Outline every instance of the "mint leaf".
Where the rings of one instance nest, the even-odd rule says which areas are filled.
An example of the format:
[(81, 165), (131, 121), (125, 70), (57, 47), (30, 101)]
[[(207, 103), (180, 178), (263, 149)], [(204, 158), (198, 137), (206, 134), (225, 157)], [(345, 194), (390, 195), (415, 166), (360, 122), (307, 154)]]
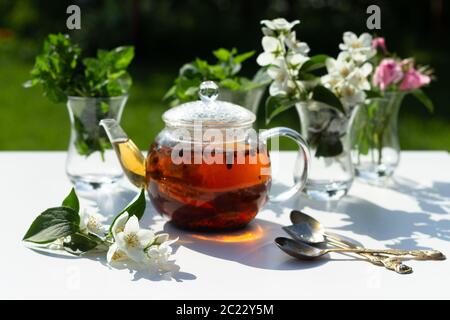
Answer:
[(433, 113), (434, 111), (434, 106), (432, 101), (425, 93), (425, 92), (420, 89), (417, 89), (412, 92), (414, 96), (415, 97), (427, 108), (429, 112)]
[(111, 232), (112, 227), (117, 219), (123, 214), (128, 211), (129, 217), (134, 216), (135, 216), (140, 220), (141, 220), (145, 212), (146, 207), (145, 190), (146, 189), (142, 188), (139, 194), (134, 198), (130, 204), (117, 215), (111, 224), (110, 230)]
[(64, 242), (63, 246), (64, 246), (65, 251), (75, 255), (80, 255), (84, 253), (94, 249), (97, 247), (98, 243), (88, 236), (80, 233), (76, 233), (71, 235), (70, 236), (70, 241)]
[(42, 213), (36, 218), (23, 238), (24, 241), (42, 244), (50, 243), (60, 238), (71, 235), (79, 231), (80, 218), (78, 213), (72, 209), (67, 207), (57, 207), (48, 209)]
[(227, 62), (231, 57), (231, 52), (228, 50), (224, 48), (220, 48), (214, 51), (213, 52), (214, 56), (219, 60), (225, 62)]
[(237, 55), (234, 59), (234, 63), (236, 64), (240, 64), (247, 60), (253, 56), (254, 56), (255, 52), (256, 51), (252, 51), (244, 53)]
[(129, 66), (133, 59), (135, 54), (134, 49), (134, 47), (130, 46), (124, 46), (116, 48), (112, 52), (112, 59), (114, 64), (114, 68), (118, 70), (122, 70), (127, 68)]
[(80, 207), (78, 198), (74, 188), (73, 187), (70, 193), (64, 200), (62, 204), (63, 207), (67, 207), (72, 209), (76, 212), (79, 213), (79, 209)]
[(174, 80), (174, 84), (164, 96), (164, 100), (167, 100), (172, 107), (182, 103), (198, 100), (198, 88), (201, 83), (206, 80), (215, 81), (222, 87), (238, 91), (248, 91), (266, 85), (258, 83), (251, 85), (252, 80), (239, 76), (242, 67), (242, 63), (254, 55), (254, 51), (239, 54), (236, 49), (229, 50), (224, 48), (220, 48), (212, 52), (217, 61), (211, 65), (207, 60), (197, 58), (193, 61), (183, 65), (179, 71), (179, 76)]

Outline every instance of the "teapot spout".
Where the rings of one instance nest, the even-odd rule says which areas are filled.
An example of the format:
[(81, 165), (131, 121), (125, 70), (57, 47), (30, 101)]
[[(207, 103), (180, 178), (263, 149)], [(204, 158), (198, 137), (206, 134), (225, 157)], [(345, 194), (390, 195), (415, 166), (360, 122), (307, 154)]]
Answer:
[(114, 149), (125, 174), (132, 184), (140, 188), (146, 188), (146, 161), (144, 156), (135, 144), (127, 135), (115, 119), (102, 119), (100, 124), (104, 129)]

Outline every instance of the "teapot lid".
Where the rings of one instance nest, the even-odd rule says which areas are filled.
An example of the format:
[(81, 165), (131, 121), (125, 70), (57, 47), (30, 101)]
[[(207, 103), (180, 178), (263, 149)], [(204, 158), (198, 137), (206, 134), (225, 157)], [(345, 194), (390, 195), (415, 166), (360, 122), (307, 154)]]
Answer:
[(217, 127), (223, 128), (230, 127), (238, 127), (250, 125), (256, 120), (256, 116), (250, 111), (238, 105), (223, 101), (217, 100), (219, 93), (219, 88), (217, 84), (212, 81), (207, 81), (200, 84), (199, 93), (200, 100), (192, 102), (185, 103), (179, 106), (166, 111), (163, 115), (163, 120), (167, 125), (178, 126), (192, 126), (200, 124), (204, 126)]

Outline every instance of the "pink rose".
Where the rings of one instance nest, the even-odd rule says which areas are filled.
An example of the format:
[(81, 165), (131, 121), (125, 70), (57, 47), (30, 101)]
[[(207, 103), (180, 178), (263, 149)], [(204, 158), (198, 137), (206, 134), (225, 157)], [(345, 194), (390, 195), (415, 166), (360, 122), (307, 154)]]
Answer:
[(379, 50), (380, 50), (385, 54), (387, 54), (388, 51), (387, 50), (385, 42), (385, 39), (381, 37), (379, 37), (372, 40), (372, 48)]
[(402, 70), (401, 65), (392, 59), (383, 59), (376, 69), (373, 79), (373, 83), (375, 86), (379, 86), (381, 90), (385, 90), (390, 84), (396, 83), (403, 78), (403, 74)]
[(402, 81), (400, 85), (400, 90), (404, 91), (408, 90), (417, 89), (425, 85), (430, 84), (431, 80), (430, 76), (421, 73), (413, 67), (411, 67), (405, 74)]

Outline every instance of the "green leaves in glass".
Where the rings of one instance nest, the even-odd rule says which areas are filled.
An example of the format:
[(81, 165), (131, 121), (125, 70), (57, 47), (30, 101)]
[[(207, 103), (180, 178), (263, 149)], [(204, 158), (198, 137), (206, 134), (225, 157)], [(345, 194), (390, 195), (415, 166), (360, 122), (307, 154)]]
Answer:
[[(72, 43), (68, 35), (58, 34), (50, 34), (45, 41), (42, 53), (36, 57), (35, 64), (31, 72), (31, 80), (23, 84), (26, 88), (41, 85), (45, 96), (51, 101), (57, 103), (66, 102), (69, 96), (83, 97), (104, 98), (126, 95), (132, 84), (132, 80), (126, 69), (128, 68), (134, 57), (134, 48), (130, 46), (121, 46), (110, 51), (98, 50), (96, 57), (81, 58), (82, 51), (76, 44)], [(74, 115), (75, 124), (74, 124), (77, 135), (75, 146), (80, 155), (88, 156), (99, 150), (102, 158), (105, 150), (111, 147), (105, 135), (99, 134), (98, 127), (94, 130), (86, 128), (78, 116)], [(95, 119), (103, 119), (109, 116), (109, 105), (105, 100), (95, 106)], [(94, 119), (94, 115), (86, 115)]]
[(36, 57), (35, 64), (31, 72), (32, 79), (24, 84), (25, 87), (32, 87), (39, 84), (43, 86), (44, 95), (51, 101), (57, 103), (63, 102), (67, 100), (67, 96), (72, 95), (80, 95), (81, 89), (81, 84), (78, 79), (79, 73), (81, 49), (76, 45), (71, 42), (69, 36), (60, 34), (50, 34), (46, 40), (45, 40), (42, 53)]
[(296, 101), (284, 96), (270, 96), (266, 101), (266, 124), (269, 124), (272, 119), (279, 114), (289, 109), (295, 105)]
[(429, 112), (434, 112), (434, 105), (430, 98), (426, 95), (424, 91), (420, 89), (415, 89), (417, 90), (412, 91), (413, 96), (417, 99), (427, 108)]
[(45, 94), (51, 101), (56, 103), (65, 102), (68, 96), (95, 97), (108, 97), (119, 96), (127, 93), (132, 83), (131, 77), (126, 70), (134, 58), (134, 48), (130, 46), (124, 46), (116, 48), (110, 51), (99, 50), (96, 57), (85, 58), (81, 58), (82, 51), (77, 44), (72, 43), (68, 35), (58, 34), (50, 34), (45, 41), (42, 53), (36, 57), (35, 64), (31, 72), (32, 79), (24, 84), (25, 87), (31, 87), (41, 84)]
[(324, 103), (336, 109), (344, 114), (346, 114), (346, 112), (340, 100), (332, 91), (325, 87), (320, 85), (318, 85), (313, 89), (312, 94), (312, 100), (313, 100)]
[(214, 64), (210, 64), (208, 61), (198, 58), (193, 61), (182, 66), (179, 72), (179, 76), (175, 79), (174, 84), (165, 95), (164, 99), (169, 101), (171, 106), (175, 106), (186, 102), (198, 100), (198, 89), (201, 83), (208, 80), (217, 82), (219, 87), (237, 91), (245, 91), (266, 85), (268, 81), (259, 83), (244, 77), (238, 76), (242, 68), (242, 63), (252, 57), (255, 53), (254, 51), (247, 52), (239, 54), (235, 48), (230, 50), (223, 48), (213, 51), (213, 54), (217, 60)]

